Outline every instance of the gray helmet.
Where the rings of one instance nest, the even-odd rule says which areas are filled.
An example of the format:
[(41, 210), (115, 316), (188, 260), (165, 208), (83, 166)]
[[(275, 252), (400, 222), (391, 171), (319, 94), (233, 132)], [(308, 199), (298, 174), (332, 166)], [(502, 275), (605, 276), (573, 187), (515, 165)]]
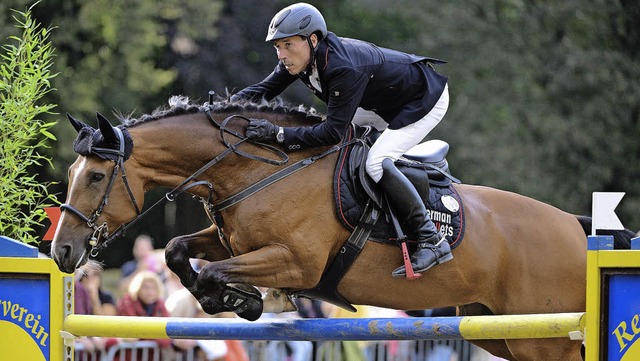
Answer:
[(305, 3), (296, 3), (283, 9), (274, 16), (269, 26), (268, 33), (265, 41), (267, 42), (298, 35), (308, 37), (315, 32), (320, 31), (324, 38), (327, 34), (327, 26), (321, 13), (312, 5)]

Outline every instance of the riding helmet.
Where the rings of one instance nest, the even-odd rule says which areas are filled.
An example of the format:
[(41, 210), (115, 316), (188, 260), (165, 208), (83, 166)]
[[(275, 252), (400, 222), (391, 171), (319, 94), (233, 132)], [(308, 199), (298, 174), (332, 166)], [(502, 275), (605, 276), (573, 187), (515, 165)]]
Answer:
[(307, 3), (296, 3), (283, 9), (274, 16), (270, 23), (267, 36), (265, 41), (267, 42), (298, 35), (308, 37), (315, 32), (319, 31), (324, 38), (327, 34), (327, 27), (324, 18), (317, 8)]

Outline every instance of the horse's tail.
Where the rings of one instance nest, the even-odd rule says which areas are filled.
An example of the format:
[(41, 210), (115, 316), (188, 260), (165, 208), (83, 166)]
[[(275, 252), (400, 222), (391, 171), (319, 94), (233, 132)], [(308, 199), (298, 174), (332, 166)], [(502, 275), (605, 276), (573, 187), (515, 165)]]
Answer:
[[(622, 230), (598, 230), (597, 233), (599, 235), (612, 235), (614, 238), (614, 249), (630, 249), (631, 239), (637, 236), (636, 233), (628, 229)], [(587, 216), (576, 216), (585, 233), (587, 236), (591, 234), (592, 218)]]

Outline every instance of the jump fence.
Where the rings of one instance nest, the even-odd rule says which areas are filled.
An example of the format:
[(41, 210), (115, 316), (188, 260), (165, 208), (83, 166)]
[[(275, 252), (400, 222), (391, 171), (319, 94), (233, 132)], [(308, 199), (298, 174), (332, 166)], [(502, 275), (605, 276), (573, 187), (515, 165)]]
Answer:
[(580, 341), (585, 337), (587, 361), (606, 360), (611, 361), (640, 360), (640, 333), (637, 328), (640, 311), (635, 306), (640, 302), (640, 236), (631, 240), (631, 250), (613, 250), (613, 236), (589, 236), (587, 248), (587, 312), (572, 313), (421, 318), (291, 319), (247, 322), (240, 320), (201, 318), (196, 319), (73, 315), (73, 277), (60, 272), (52, 260), (38, 257), (37, 248), (0, 236), (0, 299), (4, 312), (0, 313), (0, 334), (8, 336), (0, 339), (0, 359), (43, 359), (49, 361), (72, 361), (74, 357), (74, 337), (85, 336), (151, 339), (197, 339), (239, 340), (310, 341), (458, 340), (526, 339), (531, 338), (569, 338)]

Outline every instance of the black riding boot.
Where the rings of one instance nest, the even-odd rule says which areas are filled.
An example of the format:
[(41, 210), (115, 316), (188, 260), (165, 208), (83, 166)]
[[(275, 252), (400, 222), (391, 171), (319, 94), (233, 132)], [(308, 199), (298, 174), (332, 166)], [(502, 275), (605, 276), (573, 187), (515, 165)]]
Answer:
[[(378, 183), (384, 192), (391, 207), (401, 223), (409, 227), (411, 232), (406, 233), (413, 233), (418, 241), (418, 247), (410, 259), (414, 272), (423, 272), (436, 265), (454, 259), (447, 241), (443, 239), (430, 218), (419, 194), (411, 182), (395, 166), (392, 160), (386, 159), (382, 162), (383, 170), (383, 176)], [(398, 277), (407, 275), (404, 264), (392, 272), (392, 276)]]

